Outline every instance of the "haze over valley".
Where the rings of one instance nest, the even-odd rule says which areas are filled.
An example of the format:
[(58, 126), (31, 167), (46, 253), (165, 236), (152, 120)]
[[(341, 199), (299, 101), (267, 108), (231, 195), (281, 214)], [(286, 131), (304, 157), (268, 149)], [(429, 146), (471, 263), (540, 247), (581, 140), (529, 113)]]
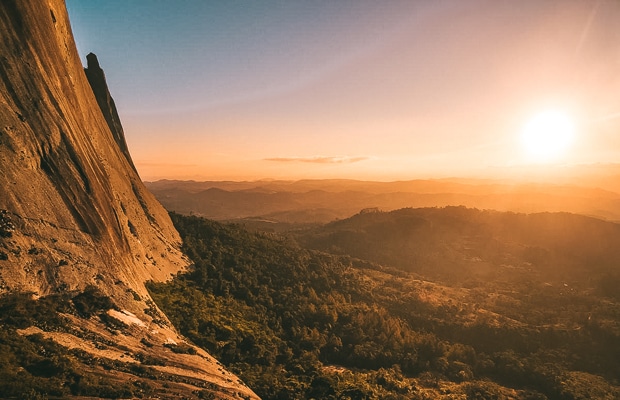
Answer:
[(153, 182), (146, 182), (146, 186), (168, 210), (207, 217), (212, 219), (234, 221), (276, 229), (297, 223), (322, 223), (351, 216), (364, 209), (374, 208), (385, 211), (408, 207), (457, 206), (461, 205), (475, 208), (528, 213), (537, 212), (569, 212), (592, 216), (612, 221), (620, 221), (620, 195), (614, 185), (620, 178), (619, 169), (612, 166), (604, 166), (593, 172), (584, 170), (591, 179), (579, 178), (574, 180), (591, 186), (579, 186), (575, 184), (558, 184), (536, 181), (454, 179), (381, 182), (342, 180), (304, 180), (300, 181), (208, 182), (164, 180)]

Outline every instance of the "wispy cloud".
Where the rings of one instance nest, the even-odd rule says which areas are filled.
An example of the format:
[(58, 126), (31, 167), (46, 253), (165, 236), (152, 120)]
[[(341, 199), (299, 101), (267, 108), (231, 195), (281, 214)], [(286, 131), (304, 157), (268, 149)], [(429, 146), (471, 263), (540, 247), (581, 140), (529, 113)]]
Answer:
[(354, 163), (364, 161), (369, 159), (371, 157), (361, 156), (336, 156), (338, 157), (330, 156), (315, 156), (311, 157), (281, 157), (269, 158), (265, 159), (266, 161), (283, 162), (302, 162), (307, 163), (330, 164), (341, 164)]

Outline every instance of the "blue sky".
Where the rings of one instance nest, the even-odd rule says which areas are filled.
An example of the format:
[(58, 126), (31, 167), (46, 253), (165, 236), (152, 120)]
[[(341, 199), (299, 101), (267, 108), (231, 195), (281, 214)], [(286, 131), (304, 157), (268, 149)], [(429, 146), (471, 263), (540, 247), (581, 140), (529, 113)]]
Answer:
[(97, 54), (120, 113), (134, 161), (144, 179), (174, 178), (211, 179), (308, 178), (334, 177), (383, 180), (480, 174), (497, 167), (516, 166), (529, 162), (518, 145), (519, 132), (532, 116), (549, 109), (558, 109), (570, 116), (577, 128), (575, 145), (557, 162), (574, 163), (609, 162), (620, 159), (619, 124), (616, 114), (620, 113), (620, 29), (620, 4), (616, 1), (455, 1), (164, 1), (66, 0), (74, 35), (82, 58), (91, 51)]

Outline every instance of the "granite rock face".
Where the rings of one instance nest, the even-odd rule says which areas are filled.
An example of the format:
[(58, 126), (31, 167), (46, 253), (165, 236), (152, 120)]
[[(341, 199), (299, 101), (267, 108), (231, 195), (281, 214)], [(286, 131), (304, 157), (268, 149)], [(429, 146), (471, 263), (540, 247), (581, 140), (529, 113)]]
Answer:
[(113, 99), (108, 89), (104, 72), (100, 66), (97, 57), (94, 53), (90, 53), (86, 56), (87, 62), (87, 68), (84, 69), (86, 76), (105, 119), (117, 144), (131, 166), (135, 169), (125, 138), (124, 131)]
[(3, 1), (0, 10), (0, 165), (0, 209), (14, 226), (11, 237), (3, 239), (1, 245), (8, 257), (0, 270), (0, 290), (32, 291), (40, 295), (94, 285), (122, 300), (128, 289), (146, 295), (143, 282), (147, 280), (162, 281), (184, 268), (187, 264), (179, 250), (180, 240), (165, 210), (144, 187), (131, 161), (117, 114), (106, 86), (102, 71), (93, 65), (95, 96), (82, 67), (73, 39), (64, 3), (60, 1)]
[[(96, 290), (114, 301), (115, 307), (101, 318), (70, 315), (72, 324), (61, 331), (42, 331), (36, 326), (23, 330), (23, 334), (39, 333), (69, 348), (81, 349), (96, 359), (111, 358), (120, 369), (113, 372), (94, 366), (92, 373), (130, 380), (149, 380), (162, 398), (191, 398), (194, 391), (209, 388), (212, 398), (257, 398), (255, 394), (201, 349), (182, 354), (169, 351), (170, 343), (182, 343), (183, 339), (154, 305), (145, 287), (145, 281), (164, 281), (189, 266), (180, 250), (181, 241), (166, 211), (144, 187), (132, 162), (115, 106), (95, 55), (89, 55), (86, 73), (79, 58), (71, 30), (65, 5), (62, 0), (3, 0), (0, 4), (0, 294), (30, 292), (34, 297)], [(162, 361), (157, 373), (168, 378), (165, 385), (154, 378), (131, 376), (133, 369), (122, 365), (138, 365), (145, 355)], [(91, 337), (109, 338), (106, 350), (89, 341)], [(109, 328), (110, 319), (127, 328), (119, 331)]]

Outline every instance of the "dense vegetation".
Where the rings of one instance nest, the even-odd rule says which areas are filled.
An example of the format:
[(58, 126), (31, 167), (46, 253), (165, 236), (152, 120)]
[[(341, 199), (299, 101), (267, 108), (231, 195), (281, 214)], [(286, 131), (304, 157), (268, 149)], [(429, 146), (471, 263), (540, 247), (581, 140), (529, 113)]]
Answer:
[[(450, 286), (421, 280), (418, 275), (351, 257), (339, 246), (340, 256), (300, 248), (291, 238), (244, 231), (241, 227), (172, 214), (173, 221), (184, 239), (184, 252), (195, 262), (194, 269), (166, 284), (151, 284), (149, 288), (156, 302), (187, 337), (205, 348), (237, 374), (264, 399), (412, 399), (464, 394), (471, 398), (512, 398), (547, 399), (614, 398), (620, 395), (617, 385), (620, 377), (620, 307), (616, 299), (607, 295), (600, 284), (597, 290), (547, 282), (526, 269), (497, 265), (491, 257), (517, 245), (504, 240), (498, 231), (482, 232), (497, 243), (475, 256), (486, 260), (486, 273), (469, 280), (450, 280)], [(397, 226), (401, 216), (396, 215), (384, 231), (393, 238), (399, 235), (395, 228), (413, 231), (429, 221), (422, 217)], [(475, 210), (450, 209), (436, 212), (457, 222), (449, 213), (461, 213), (474, 220), (484, 216)], [(372, 243), (362, 230), (348, 230), (364, 243)], [(443, 253), (434, 251), (428, 260), (440, 266)], [(551, 239), (534, 252), (553, 252)], [(445, 241), (464, 237), (456, 235), (434, 238)], [(535, 260), (524, 261), (530, 270), (536, 269)], [(613, 272), (607, 264), (600, 274)]]
[(499, 271), (503, 277), (506, 267), (517, 271), (527, 269), (527, 278), (549, 282), (559, 282), (586, 288), (603, 281), (592, 282), (592, 277), (611, 279), (618, 283), (620, 259), (620, 225), (584, 216), (566, 213), (523, 214), (471, 209), (463, 207), (404, 209), (389, 212), (366, 212), (310, 230), (295, 235), (304, 246), (337, 254), (345, 254), (419, 273), (436, 281), (461, 285), (472, 279), (479, 278), (496, 280)]
[(95, 372), (97, 368), (122, 370), (127, 368), (124, 364), (102, 359), (95, 359), (79, 349), (68, 349), (50, 339), (46, 339), (41, 333), (19, 333), (18, 330), (34, 326), (46, 331), (61, 332), (70, 329), (70, 324), (65, 315), (70, 314), (83, 317), (87, 317), (115, 307), (111, 299), (101, 293), (96, 288), (90, 287), (80, 293), (63, 293), (44, 297), (37, 299), (27, 293), (12, 293), (0, 297), (0, 397), (4, 399), (31, 399), (64, 398), (71, 396), (94, 396), (100, 398), (134, 398), (148, 396), (152, 391), (144, 381), (136, 379), (132, 382), (120, 381)]

